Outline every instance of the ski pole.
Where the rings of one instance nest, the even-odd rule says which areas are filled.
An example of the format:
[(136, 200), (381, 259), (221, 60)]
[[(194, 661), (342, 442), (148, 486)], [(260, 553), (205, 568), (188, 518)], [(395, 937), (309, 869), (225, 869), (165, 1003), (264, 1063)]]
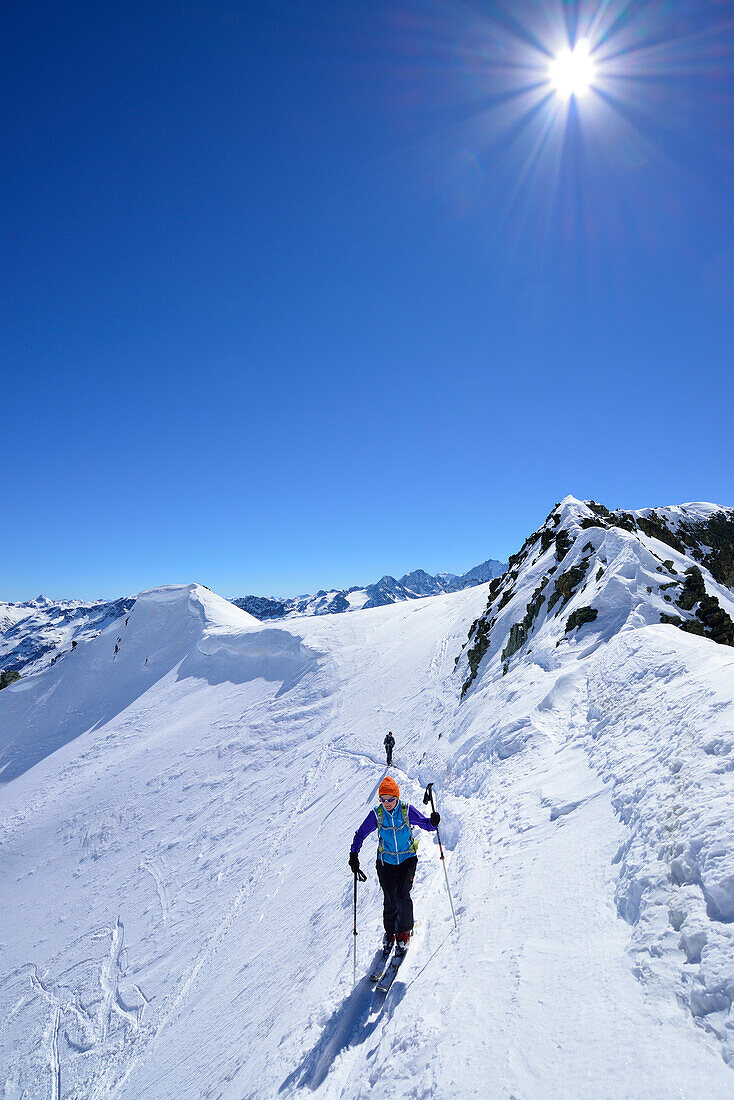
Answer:
[[(457, 927), (457, 921), (446, 868), (446, 864), (438, 827), (436, 827), (437, 836), (440, 852), (440, 858), (443, 864), (447, 890), (448, 894), (455, 927)], [(435, 812), (435, 807), (433, 795), (433, 783), (429, 783), (426, 788), (423, 799), (424, 805), (430, 801), (432, 812)]]
[(366, 875), (360, 870), (354, 870), (354, 902), (353, 953), (353, 984), (356, 985), (356, 938), (358, 934), (357, 929), (357, 884), (358, 876), (361, 881), (366, 881)]

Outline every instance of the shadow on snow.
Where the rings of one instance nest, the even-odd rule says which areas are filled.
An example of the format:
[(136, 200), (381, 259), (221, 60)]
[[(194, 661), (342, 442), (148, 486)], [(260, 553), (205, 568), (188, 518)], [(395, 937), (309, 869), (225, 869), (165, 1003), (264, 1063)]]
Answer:
[[(378, 991), (368, 978), (363, 978), (336, 1010), (326, 1025), (316, 1045), (305, 1057), (299, 1066), (284, 1080), (279, 1089), (281, 1093), (292, 1087), (305, 1088), (316, 1090), (325, 1080), (333, 1063), (342, 1051), (363, 1044), (375, 1030), (382, 1017), (386, 1002), (386, 996)], [(396, 980), (390, 990), (390, 1015), (405, 994), (407, 986)]]

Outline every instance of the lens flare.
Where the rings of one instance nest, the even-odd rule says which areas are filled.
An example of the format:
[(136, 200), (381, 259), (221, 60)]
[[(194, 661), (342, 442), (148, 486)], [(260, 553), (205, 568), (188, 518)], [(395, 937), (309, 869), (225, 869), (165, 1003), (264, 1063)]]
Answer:
[[(703, 193), (707, 186), (690, 151), (706, 148), (728, 165), (731, 153), (725, 121), (731, 114), (731, 0), (709, 0), (709, 4), (637, 3), (627, 0), (549, 0), (496, 0), (491, 4), (468, 4), (463, 0), (444, 0), (430, 5), (401, 5), (405, 13), (396, 27), (401, 58), (401, 102), (421, 106), (415, 140), (407, 147), (404, 169), (409, 179), (422, 179), (439, 193), (444, 213), (471, 219), (484, 210), (493, 233), (501, 228), (517, 248), (544, 240), (558, 246), (571, 240), (588, 248), (585, 259), (602, 271), (602, 245), (614, 252), (620, 233), (634, 233), (650, 242), (659, 210), (659, 196), (665, 194), (670, 214), (680, 208), (673, 189), (683, 183)], [(434, 120), (424, 131), (422, 119)]]
[(590, 45), (588, 39), (581, 39), (575, 45), (573, 50), (567, 47), (558, 54), (549, 67), (549, 79), (557, 94), (564, 99), (569, 99), (573, 96), (580, 98), (586, 94), (593, 85), (596, 73), (594, 62), (591, 56)]

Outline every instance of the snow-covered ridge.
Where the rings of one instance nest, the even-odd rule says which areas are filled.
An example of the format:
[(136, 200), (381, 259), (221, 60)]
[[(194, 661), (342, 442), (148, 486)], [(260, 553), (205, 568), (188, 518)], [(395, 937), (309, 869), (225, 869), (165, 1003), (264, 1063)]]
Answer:
[[(143, 593), (128, 614), (39, 673), (0, 691), (0, 1057), (4, 1096), (115, 1097), (212, 1095), (230, 1100), (320, 1096), (322, 1100), (451, 1096), (545, 1100), (549, 1097), (724, 1097), (732, 1091), (734, 1045), (734, 648), (658, 620), (665, 612), (714, 632), (707, 597), (731, 598), (715, 574), (725, 567), (725, 546), (717, 535), (685, 552), (641, 530), (639, 517), (567, 500), (512, 560), (513, 579), (346, 614), (303, 616), (261, 623), (200, 585), (170, 586)], [(376, 1004), (366, 979), (352, 988), (352, 888), (346, 855), (353, 832), (374, 802), (384, 767), (383, 738), (388, 728), (396, 735), (395, 774), (403, 796), (420, 808), (425, 783), (434, 782), (459, 930), (454, 930), (436, 844), (423, 836), (413, 894), (420, 928), (387, 1003)], [(382, 926), (372, 843), (361, 851), (368, 882), (359, 885), (358, 975), (365, 973)], [(478, 672), (462, 697), (471, 647), (488, 602), (495, 621)], [(550, 573), (524, 639), (519, 626), (545, 573)], [(723, 518), (686, 505), (686, 523)], [(691, 560), (701, 572), (706, 597), (689, 584)], [(679, 526), (670, 509), (667, 525), (677, 539)]]
[[(626, 513), (569, 497), (560, 503), (510, 560), (508, 574), (490, 584), (487, 609), (474, 621), (456, 662), (463, 704), (482, 715), (491, 702), (523, 695), (523, 709), (529, 707), (533, 684), (553, 676), (555, 684), (516, 727), (506, 727), (495, 744), (495, 754), (523, 752), (545, 730), (562, 722), (564, 743), (577, 743), (612, 792), (612, 805), (626, 830), (614, 860), (618, 870), (615, 897), (619, 914), (631, 927), (630, 943), (640, 980), (672, 988), (694, 1018), (722, 1041), (725, 1060), (734, 1064), (734, 650), (734, 510), (704, 503)], [(551, 806), (551, 816), (574, 811), (579, 802)]]
[[(111, 623), (128, 615), (135, 602), (134, 595), (110, 601), (51, 600), (40, 595), (34, 600), (21, 603), (0, 603), (0, 673), (7, 670), (27, 676), (45, 669), (82, 643), (91, 640)], [(461, 590), (481, 584), (503, 573), (508, 566), (491, 558), (460, 576), (445, 572), (434, 576), (417, 569), (397, 580), (387, 575), (366, 588), (353, 587), (347, 590), (320, 591), (316, 594), (283, 599), (250, 595), (230, 601), (238, 608), (261, 621), (292, 618), (299, 616), (333, 614), (387, 605), (404, 600)]]
[(163, 586), (140, 594), (125, 618), (112, 621), (95, 639), (68, 652), (40, 676), (24, 677), (4, 689), (2, 696), (4, 725), (0, 733), (0, 783), (7, 783), (81, 735), (105, 722), (110, 714), (118, 714), (174, 669), (179, 679), (195, 678), (209, 681), (242, 683), (260, 679), (268, 682), (291, 683), (317, 664), (319, 658), (290, 633), (274, 628), (265, 628), (254, 618), (200, 584), (184, 586)]

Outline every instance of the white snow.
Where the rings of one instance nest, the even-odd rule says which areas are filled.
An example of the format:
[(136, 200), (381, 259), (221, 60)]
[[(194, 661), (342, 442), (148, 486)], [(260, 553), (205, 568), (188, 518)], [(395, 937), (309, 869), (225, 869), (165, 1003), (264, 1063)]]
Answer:
[(365, 589), (360, 589), (348, 594), (346, 598), (352, 610), (361, 610), (368, 599), (368, 594)]
[[(503, 677), (499, 652), (491, 648), (464, 703), (459, 701), (465, 658), (454, 668), (471, 624), (486, 606), (489, 585), (349, 614), (260, 623), (199, 585), (159, 588), (139, 597), (124, 627), (119, 621), (44, 672), (15, 683), (0, 696), (0, 883), (0, 1095), (7, 1097), (227, 1097), (380, 1097), (615, 1098), (726, 1097), (734, 1092), (734, 940), (734, 733), (734, 651), (657, 623), (636, 598), (649, 584), (663, 608), (654, 549), (620, 531), (584, 530), (606, 568), (593, 594), (604, 613), (568, 638), (557, 619), (540, 617), (528, 657), (513, 660)], [(404, 796), (422, 809), (422, 786), (435, 782), (459, 927), (454, 932), (436, 841), (422, 833), (414, 897), (420, 927), (399, 977), (383, 1004), (363, 980), (352, 990), (352, 879), (346, 861), (352, 834), (372, 804), (385, 769), (382, 742), (388, 727), (396, 737), (394, 774)], [(382, 927), (372, 837), (361, 852), (368, 880), (359, 893), (358, 965), (365, 974)], [(525, 606), (549, 563), (538, 559), (505, 612)], [(590, 603), (580, 591), (563, 612)]]
[(42, 595), (33, 600), (20, 603), (0, 603), (0, 667), (19, 671), (25, 676), (45, 669), (67, 653), (75, 645), (97, 636), (104, 627), (114, 620), (126, 616), (133, 602), (129, 597), (111, 601), (99, 601), (92, 603), (79, 600), (62, 600), (54, 602)]

